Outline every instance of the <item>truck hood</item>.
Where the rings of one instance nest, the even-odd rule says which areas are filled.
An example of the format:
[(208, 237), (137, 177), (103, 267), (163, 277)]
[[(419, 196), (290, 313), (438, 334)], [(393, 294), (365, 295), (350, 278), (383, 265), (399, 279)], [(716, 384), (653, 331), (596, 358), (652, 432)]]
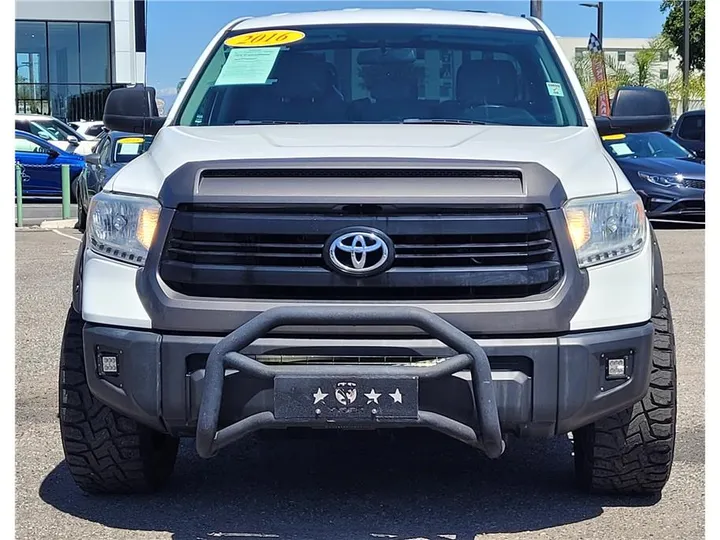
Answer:
[(291, 158), (342, 158), (367, 160), (369, 164), (379, 158), (463, 160), (477, 161), (479, 166), (486, 160), (514, 163), (538, 163), (560, 178), (568, 198), (610, 193), (630, 188), (628, 182), (606, 153), (595, 130), (588, 127), (531, 127), (501, 126), (361, 124), (357, 125), (292, 125), (201, 127), (165, 127), (160, 130), (148, 151), (123, 168), (106, 186), (106, 190), (156, 197), (165, 178), (183, 164), (194, 161), (239, 160), (238, 166), (245, 159), (274, 161)]

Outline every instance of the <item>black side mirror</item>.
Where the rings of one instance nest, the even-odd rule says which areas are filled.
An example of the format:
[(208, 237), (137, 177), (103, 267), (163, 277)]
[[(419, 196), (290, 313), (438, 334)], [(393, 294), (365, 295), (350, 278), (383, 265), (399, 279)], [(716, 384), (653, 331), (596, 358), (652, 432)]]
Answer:
[(110, 92), (105, 104), (103, 122), (106, 128), (111, 131), (121, 131), (149, 135), (155, 135), (164, 124), (165, 118), (159, 116), (157, 105), (155, 99), (156, 93), (154, 88), (139, 84), (131, 87), (116, 89)]
[(46, 151), (46, 152), (51, 159), (57, 158), (60, 154), (57, 150), (51, 148), (47, 148)]
[(85, 156), (85, 162), (89, 164), (98, 165), (100, 165), (100, 157), (98, 154), (92, 153)]
[(624, 133), (631, 133), (661, 131), (668, 130), (672, 122), (671, 107), (666, 93), (661, 90), (644, 87), (623, 86), (617, 89), (609, 117), (601, 116), (595, 118), (597, 128), (601, 136)]

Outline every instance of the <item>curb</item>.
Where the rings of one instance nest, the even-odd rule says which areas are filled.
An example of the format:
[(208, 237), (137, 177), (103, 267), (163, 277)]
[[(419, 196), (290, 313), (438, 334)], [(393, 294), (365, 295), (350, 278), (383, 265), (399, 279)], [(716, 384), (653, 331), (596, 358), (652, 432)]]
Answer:
[(45, 229), (57, 229), (74, 228), (77, 222), (77, 218), (71, 218), (73, 219), (50, 220), (44, 221), (40, 223), (40, 228)]

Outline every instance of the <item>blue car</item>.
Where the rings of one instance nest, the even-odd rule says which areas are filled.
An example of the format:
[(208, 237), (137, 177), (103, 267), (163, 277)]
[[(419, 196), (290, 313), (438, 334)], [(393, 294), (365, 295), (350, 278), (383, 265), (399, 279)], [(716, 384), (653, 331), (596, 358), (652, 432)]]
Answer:
[(613, 135), (603, 137), (604, 146), (623, 171), (635, 190), (642, 198), (649, 219), (661, 219), (694, 222), (705, 221), (705, 162), (697, 154), (684, 148), (663, 133), (657, 132)]
[(61, 165), (66, 164), (70, 165), (71, 197), (75, 198), (77, 180), (85, 166), (85, 161), (83, 156), (66, 152), (41, 138), (23, 131), (15, 130), (15, 162), (20, 165), (23, 182), (22, 196), (62, 196), (62, 188)]
[(147, 150), (153, 140), (153, 136), (144, 136), (132, 133), (114, 131), (103, 133), (98, 140), (94, 152), (85, 157), (87, 165), (77, 183), (78, 229), (84, 230), (86, 222), (90, 199), (103, 189), (104, 185), (123, 167)]

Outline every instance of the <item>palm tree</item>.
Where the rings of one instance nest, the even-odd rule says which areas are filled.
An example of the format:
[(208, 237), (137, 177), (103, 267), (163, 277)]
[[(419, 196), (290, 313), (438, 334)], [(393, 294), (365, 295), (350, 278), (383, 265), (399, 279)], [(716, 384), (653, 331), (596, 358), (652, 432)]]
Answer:
[[(682, 96), (682, 81), (680, 76), (680, 88), (677, 87), (677, 80), (663, 82), (654, 66), (660, 59), (662, 54), (667, 52), (671, 46), (665, 37), (658, 37), (651, 40), (648, 45), (635, 53), (628, 64), (619, 62), (615, 57), (606, 55), (605, 60), (607, 80), (607, 88), (611, 98), (617, 88), (621, 86), (643, 86), (664, 89), (672, 99), (672, 93)], [(595, 82), (592, 70), (592, 62), (590, 53), (586, 53), (575, 59), (574, 68), (589, 102), (593, 108), (602, 87)], [(697, 75), (692, 83), (694, 89), (690, 91), (693, 95), (702, 95), (704, 100), (704, 75)], [(697, 79), (702, 78), (702, 83)]]

